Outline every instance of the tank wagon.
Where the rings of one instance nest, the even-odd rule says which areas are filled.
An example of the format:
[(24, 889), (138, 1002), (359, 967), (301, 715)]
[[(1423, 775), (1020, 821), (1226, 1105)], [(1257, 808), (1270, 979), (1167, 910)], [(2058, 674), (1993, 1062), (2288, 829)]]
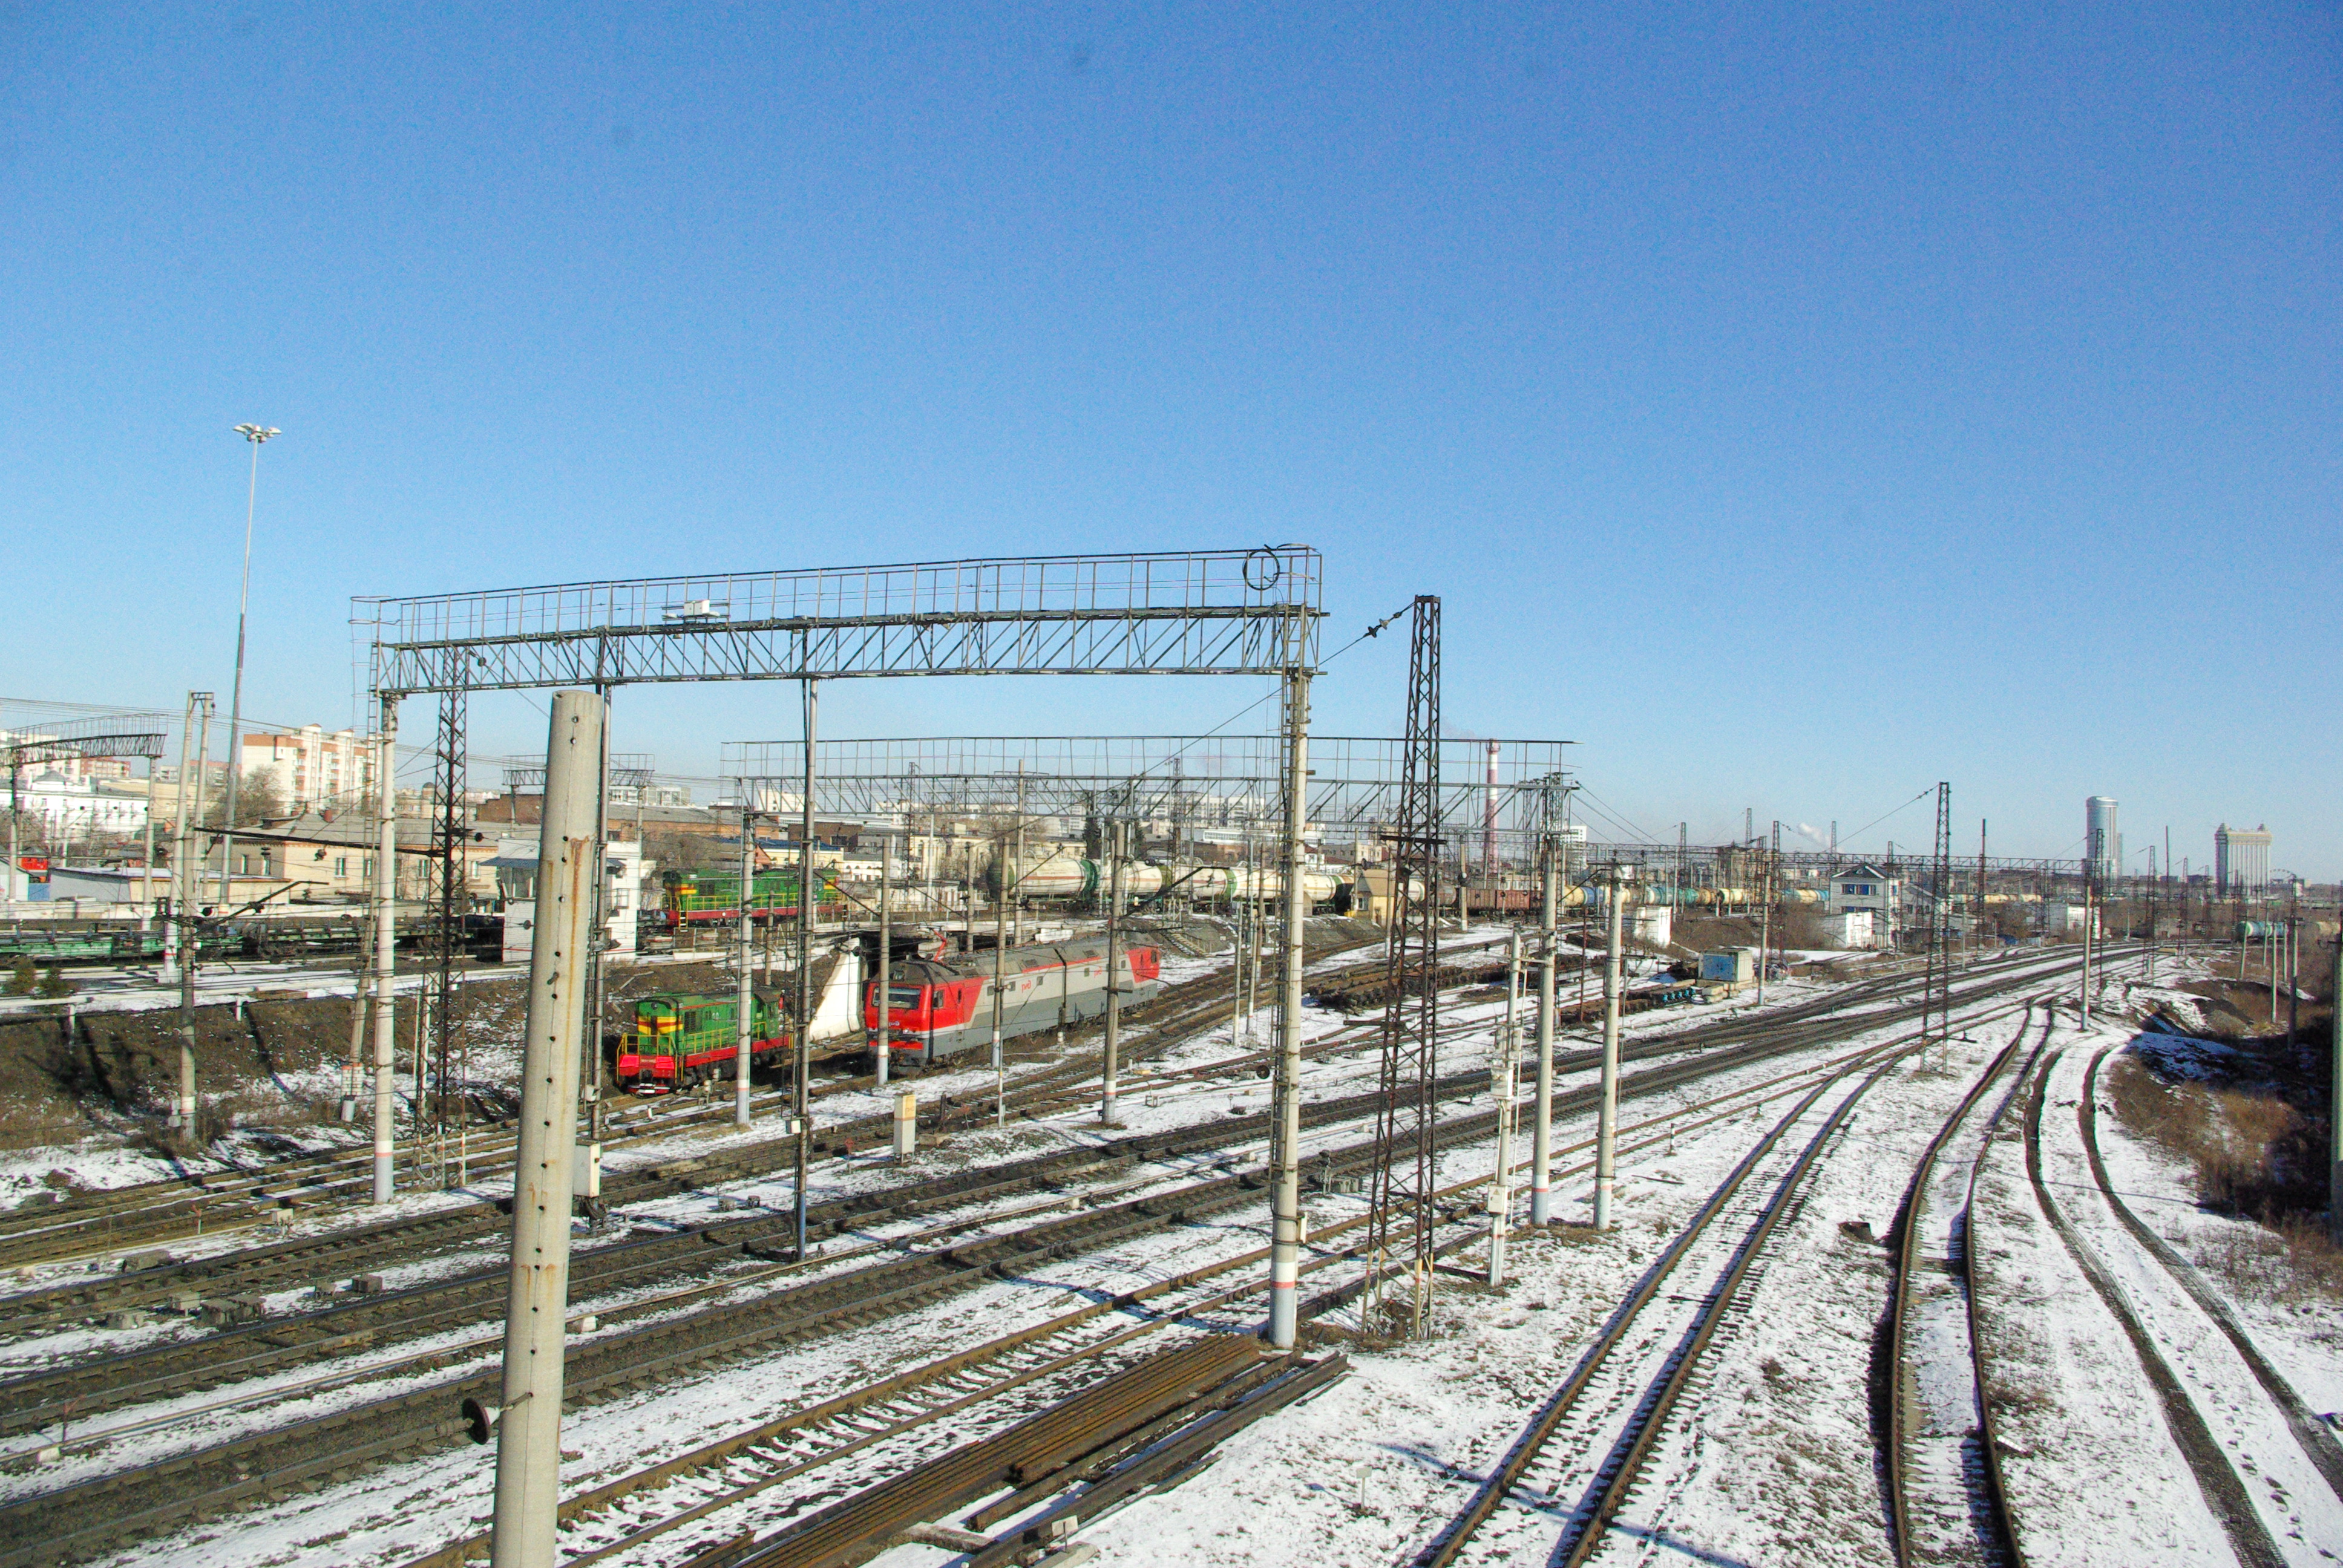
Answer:
[[(1283, 878), (1280, 869), (1127, 859), (1121, 862), (1125, 900), (1137, 902), (1169, 894), (1202, 903), (1276, 900), (1282, 898)], [(1114, 862), (1059, 854), (1031, 861), (1018, 879), (1017, 891), (1029, 900), (1087, 900), (1103, 898), (1109, 890)], [(1338, 912), (1348, 903), (1349, 885), (1335, 870), (1312, 866), (1303, 871), (1302, 889), (1313, 908), (1335, 906)], [(999, 893), (998, 869), (987, 871), (984, 883), (987, 893)]]
[[(910, 959), (892, 963), (886, 987), (884, 1039), (893, 1064), (920, 1068), (990, 1046), (995, 955), (981, 951), (942, 959)], [(1005, 982), (1001, 997), (1001, 1030), (1004, 1040), (1070, 1025), (1102, 1015), (1107, 1000), (1106, 942), (1101, 939), (1011, 948), (1000, 957)], [(1118, 957), (1119, 986), (1127, 1005), (1149, 1000), (1161, 990), (1160, 952), (1142, 943), (1123, 946)], [(880, 985), (874, 981), (865, 989), (864, 1026), (877, 1035), (881, 1030)]]
[[(661, 992), (637, 1000), (633, 1029), (620, 1039), (615, 1073), (620, 1086), (642, 1094), (672, 1091), (730, 1071), (738, 1056), (737, 997)], [(777, 1006), (762, 997), (752, 1000), (750, 1063), (786, 1063), (791, 1041)]]

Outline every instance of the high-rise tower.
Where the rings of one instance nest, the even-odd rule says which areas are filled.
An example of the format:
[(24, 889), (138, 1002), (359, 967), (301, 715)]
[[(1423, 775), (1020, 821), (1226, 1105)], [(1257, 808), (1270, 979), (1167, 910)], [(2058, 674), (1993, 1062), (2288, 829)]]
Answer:
[(2086, 832), (2084, 859), (2093, 881), (2102, 888), (2110, 887), (2120, 873), (2123, 861), (2121, 838), (2117, 824), (2117, 801), (2110, 797), (2094, 796), (2086, 799)]

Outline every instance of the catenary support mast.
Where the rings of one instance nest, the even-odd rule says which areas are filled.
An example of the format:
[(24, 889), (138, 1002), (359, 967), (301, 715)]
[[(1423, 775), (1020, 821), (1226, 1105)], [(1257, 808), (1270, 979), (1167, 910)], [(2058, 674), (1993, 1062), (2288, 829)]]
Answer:
[(589, 691), (563, 691), (553, 697), (523, 1062), (501, 1403), (497, 1421), (498, 1451), (492, 1568), (552, 1568), (556, 1556), (568, 1262), (581, 1040), (590, 981), (583, 957), (594, 938), (593, 912), (601, 864), (598, 801), (605, 704)]
[(1308, 774), (1308, 729), (1311, 669), (1306, 660), (1310, 626), (1307, 617), (1296, 616), (1289, 626), (1283, 706), (1286, 757), (1282, 864), (1283, 872), (1284, 938), (1272, 1126), (1275, 1148), (1272, 1249), (1270, 1339), (1274, 1349), (1292, 1350), (1298, 1328), (1298, 1275), (1301, 1224), (1299, 1177), (1300, 1077), (1305, 925), (1308, 905), (1303, 876)]

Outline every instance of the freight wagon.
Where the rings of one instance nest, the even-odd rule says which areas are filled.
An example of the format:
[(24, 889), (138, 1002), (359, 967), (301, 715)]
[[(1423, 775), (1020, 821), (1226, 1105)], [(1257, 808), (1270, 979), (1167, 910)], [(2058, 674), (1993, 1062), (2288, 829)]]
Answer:
[[(886, 985), (884, 1039), (893, 1064), (919, 1068), (990, 1047), (993, 1020), (995, 956), (988, 951), (942, 959), (910, 959), (892, 963)], [(1001, 996), (1001, 1035), (1007, 1039), (1071, 1025), (1103, 1015), (1108, 993), (1103, 939), (1012, 948), (999, 958), (1005, 982)], [(1141, 943), (1122, 947), (1116, 968), (1125, 1006), (1147, 1000), (1161, 990), (1159, 950)], [(864, 1026), (877, 1037), (881, 1030), (880, 990), (874, 980), (864, 992)]]

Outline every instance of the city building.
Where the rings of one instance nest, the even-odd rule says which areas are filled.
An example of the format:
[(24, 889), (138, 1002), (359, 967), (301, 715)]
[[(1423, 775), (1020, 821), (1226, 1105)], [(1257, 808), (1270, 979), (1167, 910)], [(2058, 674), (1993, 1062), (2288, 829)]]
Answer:
[(239, 738), (240, 766), (243, 778), (266, 777), (274, 783), (288, 812), (298, 813), (322, 807), (345, 810), (357, 809), (372, 788), (377, 747), (371, 740), (347, 729), (329, 733), (312, 723), (288, 733), (253, 733)]
[(69, 843), (98, 837), (116, 837), (139, 834), (145, 827), (147, 804), (143, 789), (132, 789), (95, 778), (69, 778), (46, 772), (25, 784), (15, 797), (25, 821), (39, 820), (47, 842)]
[(2273, 838), (2263, 824), (2253, 829), (2233, 829), (2224, 822), (2217, 828), (2215, 838), (2216, 861), (2214, 881), (2219, 898), (2243, 898), (2258, 896), (2266, 890), (2270, 881), (2270, 850)]
[(2086, 799), (2086, 829), (2084, 856), (2091, 880), (2100, 888), (2109, 888), (2121, 874), (2123, 864), (2122, 839), (2117, 823), (2117, 801), (2110, 797), (2096, 796)]

